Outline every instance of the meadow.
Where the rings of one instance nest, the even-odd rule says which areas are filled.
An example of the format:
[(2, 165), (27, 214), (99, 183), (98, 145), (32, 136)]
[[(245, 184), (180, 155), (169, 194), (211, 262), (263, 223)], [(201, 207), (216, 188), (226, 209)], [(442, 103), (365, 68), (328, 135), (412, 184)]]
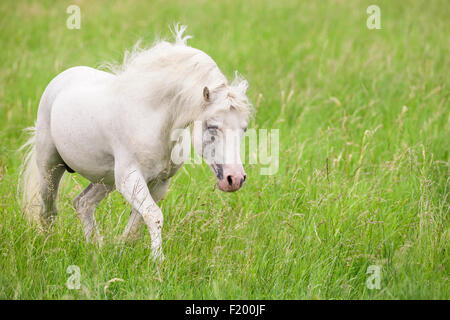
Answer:
[[(0, 299), (449, 299), (449, 250), (449, 33), (449, 1), (180, 1), (7, 1), (0, 3)], [(22, 155), (16, 151), (26, 139), (23, 129), (34, 124), (40, 96), (51, 79), (64, 70), (75, 65), (98, 66), (107, 61), (121, 61), (124, 51), (141, 38), (149, 46), (157, 36), (170, 37), (169, 27), (174, 21), (188, 25), (187, 33), (195, 36), (188, 43), (208, 53), (229, 78), (238, 70), (250, 83), (248, 94), (257, 109), (249, 127), (259, 129), (279, 129), (280, 159), (278, 173), (269, 176), (260, 174), (261, 164), (245, 164), (248, 180), (241, 191), (230, 194), (222, 193), (215, 186), (215, 178), (206, 165), (187, 165), (174, 177), (161, 205), (164, 214), (163, 247), (166, 259), (162, 264), (153, 263), (150, 253), (150, 235), (145, 229), (142, 240), (132, 245), (122, 245), (117, 241), (127, 221), (130, 207), (117, 191), (98, 207), (96, 218), (105, 240), (102, 249), (86, 243), (71, 200), (89, 183), (77, 174), (67, 175), (58, 202), (59, 214), (50, 233), (39, 233), (23, 216), (17, 187)], [(381, 9), (381, 30), (368, 30), (366, 7), (376, 3)], [(81, 8), (81, 29), (66, 28), (67, 8), (72, 3)], [(66, 287), (71, 264), (79, 267), (81, 288), (77, 290)], [(381, 279), (379, 289), (367, 287), (369, 266), (379, 267)]]

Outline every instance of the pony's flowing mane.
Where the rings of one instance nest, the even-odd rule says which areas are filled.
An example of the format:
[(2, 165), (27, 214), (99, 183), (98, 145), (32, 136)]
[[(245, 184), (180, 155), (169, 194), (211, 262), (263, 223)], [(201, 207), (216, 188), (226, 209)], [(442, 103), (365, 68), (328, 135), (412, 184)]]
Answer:
[(187, 112), (196, 117), (201, 113), (204, 102), (202, 92), (206, 85), (217, 100), (215, 104), (217, 111), (232, 107), (246, 115), (251, 114), (251, 105), (245, 93), (248, 83), (236, 74), (235, 79), (230, 85), (212, 58), (201, 50), (188, 46), (186, 41), (192, 37), (184, 34), (186, 27), (177, 24), (171, 30), (174, 37), (174, 42), (169, 42), (165, 40), (158, 40), (149, 48), (142, 48), (139, 40), (131, 51), (126, 51), (124, 56), (123, 63), (118, 65), (111, 64), (105, 65), (117, 78), (115, 90), (122, 92), (129, 98), (140, 100), (159, 99), (174, 107), (173, 112)]

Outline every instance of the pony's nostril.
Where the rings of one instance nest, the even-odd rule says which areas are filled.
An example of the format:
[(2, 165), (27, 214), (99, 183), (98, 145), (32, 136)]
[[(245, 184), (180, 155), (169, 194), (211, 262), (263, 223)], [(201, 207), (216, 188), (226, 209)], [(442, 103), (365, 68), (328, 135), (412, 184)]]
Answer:
[(233, 180), (232, 182), (232, 178), (229, 174), (227, 177), (227, 180), (230, 186), (232, 186)]
[(243, 181), (246, 181), (246, 175), (243, 176)]

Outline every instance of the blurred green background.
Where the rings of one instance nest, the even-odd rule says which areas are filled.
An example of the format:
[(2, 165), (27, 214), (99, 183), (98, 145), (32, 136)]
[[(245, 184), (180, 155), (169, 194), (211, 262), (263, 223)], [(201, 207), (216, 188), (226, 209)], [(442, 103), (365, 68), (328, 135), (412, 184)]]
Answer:
[[(449, 294), (449, 77), (449, 1), (444, 1), (34, 1), (0, 2), (0, 299), (211, 299), (449, 299)], [(78, 65), (98, 66), (105, 62), (121, 61), (124, 51), (142, 38), (149, 46), (157, 36), (170, 38), (168, 26), (175, 22), (188, 25), (187, 33), (195, 36), (188, 43), (209, 54), (230, 79), (236, 69), (250, 82), (249, 96), (257, 108), (250, 128), (280, 129), (280, 167), (276, 175), (260, 176), (260, 165), (245, 165), (249, 178), (242, 190), (234, 194), (223, 194), (214, 187), (215, 180), (206, 165), (186, 166), (175, 176), (161, 205), (165, 218), (163, 245), (166, 259), (162, 265), (154, 265), (150, 255), (150, 237), (147, 230), (141, 242), (130, 247), (117, 243), (131, 208), (117, 192), (98, 207), (96, 217), (106, 241), (104, 247), (99, 249), (85, 243), (77, 216), (71, 205), (72, 199), (88, 182), (77, 175), (69, 176), (59, 202), (60, 213), (52, 232), (39, 234), (22, 216), (16, 184), (23, 155), (15, 151), (26, 139), (22, 129), (34, 123), (40, 97), (49, 81), (64, 69)], [(77, 4), (81, 10), (81, 30), (66, 29), (67, 6)], [(366, 7), (376, 3), (381, 9), (381, 30), (368, 30)], [(68, 265), (80, 266), (82, 289), (70, 291), (66, 286)], [(369, 290), (367, 268), (372, 265), (381, 267), (380, 289)], [(113, 277), (124, 280), (107, 284)]]

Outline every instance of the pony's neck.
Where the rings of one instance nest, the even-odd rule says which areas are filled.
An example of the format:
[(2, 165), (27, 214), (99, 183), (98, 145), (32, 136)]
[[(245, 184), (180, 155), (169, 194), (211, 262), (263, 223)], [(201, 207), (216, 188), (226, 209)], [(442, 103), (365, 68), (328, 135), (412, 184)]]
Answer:
[(115, 90), (122, 92), (125, 102), (133, 101), (140, 104), (144, 103), (150, 108), (160, 109), (165, 108), (160, 112), (167, 112), (167, 126), (173, 129), (184, 128), (201, 116), (204, 103), (203, 90), (206, 85), (211, 91), (221, 88), (228, 82), (214, 61), (202, 51), (189, 47), (177, 45), (172, 45), (162, 42), (151, 49), (138, 54), (126, 67), (124, 71), (118, 74)]

